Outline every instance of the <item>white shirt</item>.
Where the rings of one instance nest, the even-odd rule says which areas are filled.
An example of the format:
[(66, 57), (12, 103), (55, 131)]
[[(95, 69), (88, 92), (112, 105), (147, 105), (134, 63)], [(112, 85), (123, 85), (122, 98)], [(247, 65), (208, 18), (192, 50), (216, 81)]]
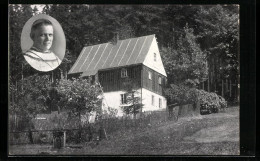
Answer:
[(47, 53), (40, 52), (35, 50), (35, 48), (30, 48), (24, 55), (24, 56), (27, 62), (35, 69), (39, 71), (45, 71), (45, 72), (53, 70), (58, 67), (61, 63), (61, 60), (52, 52), (45, 52)]

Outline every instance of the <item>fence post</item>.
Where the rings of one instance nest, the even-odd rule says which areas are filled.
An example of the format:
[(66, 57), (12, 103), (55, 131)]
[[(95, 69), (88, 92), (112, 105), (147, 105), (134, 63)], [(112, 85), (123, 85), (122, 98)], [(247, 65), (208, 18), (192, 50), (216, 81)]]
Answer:
[(66, 145), (66, 131), (64, 131), (64, 135), (63, 142), (64, 148)]

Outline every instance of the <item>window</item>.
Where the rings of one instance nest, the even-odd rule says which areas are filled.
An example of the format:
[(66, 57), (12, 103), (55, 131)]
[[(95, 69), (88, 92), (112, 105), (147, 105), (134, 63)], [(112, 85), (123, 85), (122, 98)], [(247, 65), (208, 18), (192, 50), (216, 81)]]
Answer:
[(127, 71), (124, 67), (121, 71), (121, 78), (123, 78), (128, 77), (127, 72)]
[(159, 99), (159, 108), (163, 107), (162, 106), (162, 101), (160, 97)]
[(162, 82), (162, 78), (159, 76), (158, 80), (158, 84), (160, 84), (161, 86)]
[(121, 104), (127, 104), (127, 94), (121, 94)]
[(153, 94), (151, 98), (153, 98), (151, 100), (151, 104), (154, 105), (154, 96)]
[(152, 72), (150, 71), (148, 71), (148, 77), (151, 81), (152, 79)]
[(156, 53), (154, 53), (154, 61), (156, 61)]

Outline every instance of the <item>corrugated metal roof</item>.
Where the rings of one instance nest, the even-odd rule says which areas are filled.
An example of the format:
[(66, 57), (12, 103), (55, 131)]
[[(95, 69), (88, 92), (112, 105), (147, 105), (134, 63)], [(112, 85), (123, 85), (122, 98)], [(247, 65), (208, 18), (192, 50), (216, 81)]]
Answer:
[(94, 75), (98, 70), (112, 68), (116, 67), (136, 64), (143, 63), (151, 45), (155, 35), (150, 35), (141, 37), (123, 40), (119, 40), (116, 45), (109, 43), (100, 44), (92, 46), (84, 47), (75, 63), (70, 70), (68, 74), (79, 73), (83, 73), (82, 77), (83, 76)]

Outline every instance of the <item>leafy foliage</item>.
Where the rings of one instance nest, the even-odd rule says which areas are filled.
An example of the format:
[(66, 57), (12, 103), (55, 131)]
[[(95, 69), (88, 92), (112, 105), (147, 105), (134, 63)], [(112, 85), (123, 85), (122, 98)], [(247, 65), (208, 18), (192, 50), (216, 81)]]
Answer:
[(209, 92), (202, 90), (201, 90), (194, 88), (190, 88), (186, 86), (182, 85), (171, 85), (171, 87), (166, 89), (166, 97), (168, 98), (168, 102), (169, 104), (173, 104), (176, 103), (180, 105), (187, 104), (191, 103), (192, 104), (199, 102), (201, 104), (208, 104), (209, 106), (213, 106), (217, 108), (225, 108), (227, 107), (227, 103), (225, 99), (222, 97), (213, 92)]
[(126, 92), (126, 105), (122, 107), (123, 112), (128, 115), (131, 114), (133, 114), (134, 118), (136, 118), (136, 114), (140, 112), (140, 110), (143, 106), (143, 104), (141, 102), (140, 94), (139, 94), (137, 86), (132, 79), (128, 78), (127, 77), (123, 84), (124, 88)]
[(173, 82), (175, 84), (185, 83), (186, 85), (190, 84), (191, 86), (195, 86), (202, 81), (207, 78), (207, 74), (208, 74), (206, 54), (201, 50), (199, 45), (196, 41), (196, 37), (193, 33), (193, 29), (187, 27), (189, 26), (187, 24), (184, 28), (184, 35), (180, 37), (177, 41), (178, 45), (174, 48), (176, 49), (166, 48), (162, 48), (161, 53), (162, 53), (162, 57), (164, 61), (165, 68), (167, 72), (169, 82)]
[(51, 84), (50, 79), (48, 75), (40, 76), (38, 75), (34, 75), (19, 81), (17, 85), (11, 84), (10, 87), (11, 102), (10, 103), (10, 111), (12, 114), (17, 113), (26, 117), (31, 118), (35, 117), (37, 113), (42, 112), (43, 112), (49, 109), (46, 103), (48, 97), (49, 97), (48, 92), (51, 87)]
[(207, 105), (212, 106), (219, 109), (221, 108), (225, 108), (227, 107), (227, 103), (224, 98), (220, 96), (213, 92), (207, 92), (203, 90), (199, 90), (195, 91), (197, 92), (197, 97), (198, 101), (202, 104), (209, 104)]
[(171, 87), (167, 88), (166, 87), (165, 94), (169, 105), (170, 104), (176, 104), (174, 103), (181, 104), (185, 104), (194, 103), (196, 98), (193, 94), (193, 96), (191, 96), (192, 91), (191, 88), (188, 87), (184, 85), (176, 85), (172, 84)]
[[(231, 77), (235, 78), (238, 73), (238, 52), (239, 34), (238, 29), (239, 31), (239, 22), (238, 7), (236, 6), (230, 7), (232, 6), (223, 6), (217, 5), (209, 7), (201, 6), (199, 10), (196, 14), (196, 22), (198, 25), (200, 31), (198, 35), (202, 50), (207, 51), (209, 60), (212, 66), (214, 65), (216, 66), (214, 70), (218, 73), (222, 75), (222, 77)], [(214, 62), (214, 60), (219, 60), (219, 62)]]
[(59, 102), (61, 106), (69, 110), (74, 114), (76, 115), (80, 115), (80, 112), (85, 111), (87, 112), (96, 111), (100, 113), (102, 100), (101, 99), (100, 95), (102, 95), (102, 91), (100, 86), (96, 83), (97, 84), (91, 84), (89, 80), (81, 78), (75, 79), (77, 78), (73, 78), (72, 80), (61, 79), (57, 84), (57, 90), (60, 94), (62, 98), (60, 102)]

